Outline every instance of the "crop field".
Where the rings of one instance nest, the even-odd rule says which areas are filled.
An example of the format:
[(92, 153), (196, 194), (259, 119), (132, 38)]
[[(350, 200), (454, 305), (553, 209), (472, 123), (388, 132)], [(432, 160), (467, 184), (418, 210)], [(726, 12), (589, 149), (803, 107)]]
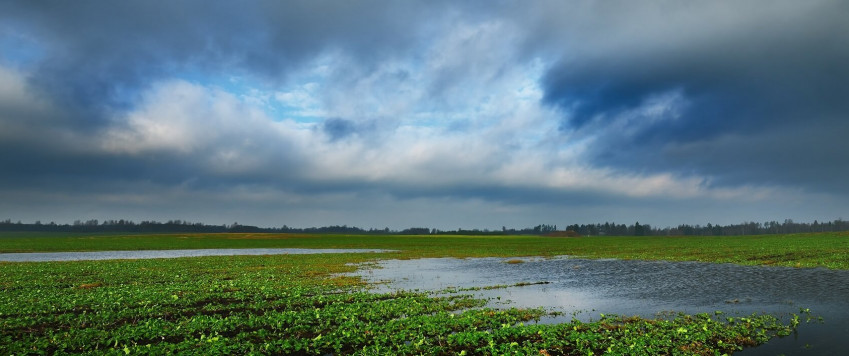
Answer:
[(468, 295), (438, 296), (412, 291), (383, 294), (368, 293), (368, 286), (356, 278), (338, 276), (356, 269), (352, 264), (387, 258), (577, 255), (594, 258), (689, 260), (849, 269), (849, 235), (833, 233), (828, 234), (730, 237), (628, 237), (560, 238), (517, 236), (361, 236), (258, 234), (92, 235), (32, 234), (0, 235), (0, 252), (68, 251), (216, 248), (375, 248), (399, 250), (392, 253), (202, 257), (167, 259), (20, 263), (0, 263), (0, 354), (154, 354), (177, 353), (200, 354), (522, 354), (560, 355), (619, 354), (724, 354), (760, 344), (773, 337), (790, 334), (806, 317), (805, 312), (784, 322), (771, 315), (727, 316), (721, 312), (650, 319), (602, 314), (592, 322), (573, 321), (554, 325), (534, 324), (549, 311), (541, 309), (488, 309), (485, 302)]
[(370, 248), (399, 250), (400, 252), (382, 257), (395, 258), (447, 257), (489, 257), (573, 255), (594, 258), (607, 258), (732, 263), (744, 265), (770, 265), (794, 267), (821, 267), (833, 269), (849, 269), (849, 232), (830, 232), (828, 233), (744, 236), (668, 237), (659, 236), (558, 238), (531, 236), (459, 236), (351, 235), (266, 234), (124, 234), (0, 233), (0, 253), (21, 252), (185, 249), (210, 248)]

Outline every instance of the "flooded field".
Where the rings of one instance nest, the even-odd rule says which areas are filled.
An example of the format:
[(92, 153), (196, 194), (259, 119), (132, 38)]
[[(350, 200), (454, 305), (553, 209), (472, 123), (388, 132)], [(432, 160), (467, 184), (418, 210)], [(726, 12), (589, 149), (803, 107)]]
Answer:
[(9, 253), (0, 253), (0, 261), (9, 262), (36, 262), (59, 261), (100, 260), (127, 259), (145, 259), (168, 258), (214, 256), (261, 255), (304, 254), (349, 253), (362, 253), (389, 252), (389, 250), (373, 249), (320, 249), (298, 248), (256, 248), (252, 249), (193, 249), (171, 250), (140, 250), (118, 251), (70, 252)]
[[(760, 347), (743, 351), (740, 355), (843, 355), (849, 343), (849, 271), (774, 267), (758, 267), (690, 262), (632, 261), (606, 259), (594, 260), (560, 257), (551, 259), (532, 258), (528, 259), (480, 258), (461, 259), (445, 258), (379, 261), (376, 268), (363, 268), (356, 274), (376, 284), (375, 291), (418, 290), (445, 293), (453, 289), (458, 293), (469, 293), (488, 299), (491, 307), (543, 307), (562, 314), (541, 321), (551, 323), (567, 321), (574, 317), (582, 320), (597, 319), (600, 313), (653, 317), (670, 312), (696, 313), (721, 311), (731, 314), (767, 313), (790, 319), (791, 313), (800, 314), (800, 309), (810, 309), (814, 319), (800, 326), (797, 334), (774, 340)], [(494, 289), (482, 289), (490, 286), (502, 286)]]
[[(249, 354), (261, 348), (271, 354), (368, 354), (539, 354), (542, 349), (550, 354), (626, 354), (638, 348), (644, 355), (683, 353), (704, 354), (814, 355), (845, 354), (849, 304), (849, 259), (849, 235), (828, 233), (809, 235), (718, 237), (608, 237), (596, 239), (558, 239), (522, 236), (377, 236), (258, 234), (42, 235), (0, 235), (0, 252), (114, 251), (103, 254), (80, 253), (4, 255), (18, 260), (103, 259), (70, 263), (0, 263), (0, 330), (0, 354), (55, 353), (216, 353)], [(377, 295), (363, 289), (360, 278), (338, 278), (361, 268), (356, 274), (376, 283), (374, 291), (402, 289), (434, 292), (399, 292)], [(742, 267), (738, 264), (797, 266), (818, 268)], [(645, 261), (697, 260), (718, 264)], [(557, 256), (578, 255), (615, 259), (582, 259)], [(173, 258), (215, 254), (227, 257)], [(381, 255), (353, 253), (387, 251), (397, 252)], [(547, 256), (543, 258), (518, 258), (514, 256)]]

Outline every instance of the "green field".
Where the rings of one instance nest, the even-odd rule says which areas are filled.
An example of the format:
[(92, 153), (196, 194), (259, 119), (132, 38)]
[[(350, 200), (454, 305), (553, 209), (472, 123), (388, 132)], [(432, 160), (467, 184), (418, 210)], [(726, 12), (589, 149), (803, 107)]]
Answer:
[(529, 323), (547, 313), (538, 309), (493, 310), (480, 307), (486, 302), (467, 296), (439, 297), (421, 293), (370, 294), (358, 279), (334, 275), (356, 269), (349, 264), (387, 258), (569, 255), (639, 259), (687, 260), (849, 269), (849, 233), (730, 237), (622, 237), (558, 238), (519, 236), (358, 236), (269, 234), (77, 235), (24, 233), (0, 235), (0, 252), (69, 251), (210, 248), (379, 248), (400, 250), (383, 254), (348, 254), (206, 257), (172, 259), (22, 263), (0, 263), (0, 354), (108, 353), (271, 354), (603, 354), (723, 354), (765, 342), (772, 337), (791, 333), (799, 319), (782, 323), (772, 315), (727, 318), (724, 314), (683, 315), (652, 320), (630, 317), (605, 316), (594, 322), (575, 321), (554, 326)]
[(796, 267), (822, 267), (834, 269), (849, 269), (849, 231), (811, 234), (704, 237), (673, 237), (651, 236), (561, 238), (530, 236), (457, 236), (353, 235), (257, 234), (98, 234), (94, 235), (53, 233), (0, 233), (0, 252), (92, 251), (105, 250), (188, 249), (205, 248), (376, 248), (400, 250), (389, 257), (396, 258), (433, 257), (536, 256), (570, 255), (597, 258), (716, 262), (749, 265), (774, 265)]

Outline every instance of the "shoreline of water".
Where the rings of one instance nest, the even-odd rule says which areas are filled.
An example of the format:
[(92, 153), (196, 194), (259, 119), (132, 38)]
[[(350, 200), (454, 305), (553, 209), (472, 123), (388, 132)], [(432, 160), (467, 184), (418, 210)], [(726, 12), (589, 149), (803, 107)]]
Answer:
[[(730, 316), (750, 315), (754, 313), (767, 313), (785, 319), (803, 309), (810, 309), (814, 316), (824, 316), (824, 323), (802, 324), (796, 335), (772, 340), (763, 346), (744, 350), (744, 355), (819, 355), (838, 354), (849, 346), (843, 337), (849, 330), (849, 271), (766, 266), (745, 266), (713, 263), (598, 259), (587, 259), (571, 256), (559, 256), (555, 258), (516, 258), (435, 258), (412, 260), (381, 260), (348, 275), (358, 276), (373, 284), (373, 292), (384, 293), (399, 289), (436, 293), (452, 293), (471, 294), (478, 298), (489, 300), (488, 308), (542, 308), (563, 313), (543, 323), (567, 322), (572, 316), (584, 321), (596, 319), (599, 313), (652, 318), (667, 312), (682, 312), (687, 314), (725, 312)], [(482, 288), (497, 285), (502, 287), (492, 289)]]

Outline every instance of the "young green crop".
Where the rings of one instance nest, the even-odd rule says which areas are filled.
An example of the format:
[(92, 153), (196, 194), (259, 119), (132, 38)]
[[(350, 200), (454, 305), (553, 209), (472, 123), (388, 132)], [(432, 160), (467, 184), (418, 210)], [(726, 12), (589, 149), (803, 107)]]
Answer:
[(723, 354), (762, 343), (771, 337), (790, 333), (795, 325), (784, 325), (769, 314), (729, 320), (723, 316), (683, 315), (653, 320), (604, 316), (596, 322), (573, 322), (556, 325), (524, 325), (547, 314), (541, 309), (495, 310), (482, 307), (486, 302), (464, 294), (443, 297), (411, 292), (370, 294), (360, 280), (336, 275), (356, 268), (350, 264), (371, 261), (383, 254), (331, 254), (327, 255), (296, 255), (209, 257), (154, 260), (126, 260), (0, 264), (0, 354), (39, 354), (70, 353), (93, 354), (307, 354), (314, 355), (337, 354), (389, 355), (404, 354), (544, 354)]
[(226, 248), (374, 248), (400, 250), (385, 257), (392, 258), (445, 257), (483, 257), (496, 256), (507, 257), (569, 255), (593, 258), (608, 258), (733, 263), (747, 265), (774, 265), (794, 267), (822, 267), (836, 269), (849, 269), (849, 232), (830, 232), (825, 233), (776, 235), (703, 237), (699, 236), (675, 237), (658, 236), (598, 237), (566, 238), (530, 236), (470, 236), (346, 235), (264, 234), (100, 234), (87, 235), (60, 233), (22, 234), (0, 233), (0, 252), (73, 251), (169, 249)]
[(556, 325), (523, 325), (546, 314), (540, 309), (491, 310), (482, 307), (486, 302), (466, 295), (443, 297), (409, 292), (370, 294), (359, 279), (337, 275), (355, 269), (351, 264), (386, 258), (580, 255), (593, 258), (608, 257), (635, 259), (689, 260), (810, 267), (849, 268), (849, 236), (845, 233), (725, 237), (630, 237), (562, 238), (522, 236), (369, 236), (258, 234), (100, 235), (61, 234), (0, 236), (0, 252), (199, 248), (378, 248), (399, 250), (393, 253), (211, 257), (152, 260), (126, 260), (32, 263), (0, 263), (0, 354), (51, 354), (55, 353), (126, 354), (192, 353), (197, 354), (511, 354), (721, 354), (760, 344), (772, 337), (789, 334), (799, 323), (798, 317), (785, 325), (770, 315), (730, 318), (719, 315), (681, 315), (653, 320), (607, 316), (590, 323), (577, 321)]

